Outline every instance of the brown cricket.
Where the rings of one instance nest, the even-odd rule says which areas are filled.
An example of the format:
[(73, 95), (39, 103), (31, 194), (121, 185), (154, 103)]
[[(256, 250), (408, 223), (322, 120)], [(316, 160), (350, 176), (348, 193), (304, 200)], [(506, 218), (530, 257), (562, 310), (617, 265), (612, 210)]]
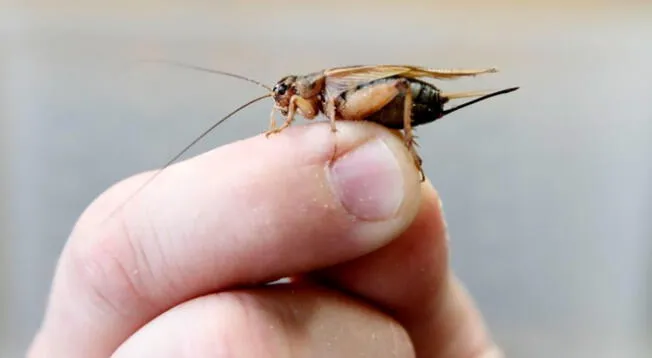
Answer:
[[(364, 120), (377, 123), (391, 129), (403, 130), (405, 144), (412, 155), (423, 181), (425, 177), (422, 168), (422, 161), (415, 148), (413, 128), (436, 120), (457, 110), (487, 98), (517, 90), (518, 86), (494, 92), (482, 91), (448, 93), (442, 92), (432, 84), (419, 79), (420, 76), (441, 79), (450, 79), (487, 73), (497, 72), (496, 68), (476, 69), (432, 69), (407, 65), (370, 65), (368, 66), (351, 66), (328, 69), (304, 75), (289, 75), (278, 81), (272, 90), (275, 105), (271, 114), (270, 127), (265, 136), (280, 132), (291, 125), (297, 113), (310, 120), (322, 112), (329, 120), (332, 132), (336, 132), (336, 120)], [(447, 109), (442, 108), (449, 100), (467, 97), (480, 97), (475, 100)], [(278, 129), (273, 112), (277, 108), (286, 119)]]
[[(520, 87), (513, 87), (495, 91), (445, 92), (420, 78), (430, 78), (444, 80), (497, 72), (497, 68), (465, 69), (436, 69), (407, 65), (363, 65), (332, 68), (302, 75), (289, 75), (282, 78), (271, 88), (260, 82), (237, 74), (166, 60), (156, 60), (151, 62), (160, 62), (187, 68), (229, 76), (257, 84), (267, 90), (268, 94), (249, 101), (218, 121), (205, 131), (167, 163), (157, 174), (175, 161), (190, 148), (221, 123), (242, 109), (264, 98), (272, 97), (275, 102), (270, 115), (269, 129), (265, 133), (266, 137), (279, 133), (291, 125), (297, 113), (309, 121), (321, 113), (328, 118), (332, 131), (336, 133), (336, 122), (343, 120), (364, 120), (374, 122), (394, 130), (403, 130), (405, 144), (412, 155), (422, 181), (426, 179), (422, 167), (422, 160), (416, 150), (413, 132), (414, 127), (432, 122), (462, 108), (498, 95), (505, 94), (516, 90)], [(451, 100), (471, 97), (479, 97), (446, 110), (443, 106)], [(277, 109), (285, 118), (281, 126), (277, 127), (275, 116)], [(140, 188), (154, 179), (155, 175)]]

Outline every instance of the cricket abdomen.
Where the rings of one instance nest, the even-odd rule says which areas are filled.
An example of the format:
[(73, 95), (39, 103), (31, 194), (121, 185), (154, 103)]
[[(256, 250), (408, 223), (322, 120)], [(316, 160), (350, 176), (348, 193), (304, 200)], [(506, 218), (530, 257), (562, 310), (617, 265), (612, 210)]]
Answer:
[[(411, 126), (413, 127), (431, 122), (441, 117), (443, 110), (443, 104), (447, 101), (440, 96), (440, 91), (433, 85), (421, 80), (398, 77), (390, 77), (365, 84), (364, 87), (401, 80), (406, 81), (412, 94), (412, 111)], [(404, 105), (406, 97), (404, 92), (400, 92), (397, 96), (380, 110), (366, 117), (365, 120), (372, 121), (392, 129), (404, 129)]]

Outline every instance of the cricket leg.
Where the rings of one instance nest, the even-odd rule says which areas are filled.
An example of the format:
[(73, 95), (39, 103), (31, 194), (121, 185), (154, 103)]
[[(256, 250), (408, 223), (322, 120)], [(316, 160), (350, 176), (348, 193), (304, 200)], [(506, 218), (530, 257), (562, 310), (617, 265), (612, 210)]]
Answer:
[(297, 109), (300, 109), (300, 112), (308, 119), (314, 118), (317, 114), (315, 104), (299, 96), (295, 95), (290, 98), (288, 109), (288, 113), (286, 118), (283, 124), (278, 128), (271, 128), (264, 134), (268, 138), (271, 134), (275, 134), (279, 133), (290, 126), (294, 120), (296, 115)]
[(393, 81), (383, 81), (382, 83), (372, 84), (364, 88), (347, 91), (344, 95), (336, 97), (328, 101), (325, 111), (329, 119), (332, 132), (337, 132), (336, 123), (339, 120), (363, 120), (370, 115), (379, 111), (393, 100), (400, 94), (399, 85), (400, 79)]
[(385, 81), (375, 84), (371, 84), (363, 88), (350, 90), (346, 92), (341, 96), (334, 99), (328, 105), (333, 107), (329, 111), (329, 120), (332, 132), (336, 132), (336, 120), (363, 120), (369, 116), (381, 110), (398, 96), (405, 89), (409, 87), (406, 80), (402, 79), (397, 80)]
[(413, 158), (415, 166), (416, 166), (418, 171), (419, 171), (421, 179), (421, 183), (425, 181), (425, 173), (422, 166), (423, 162), (422, 159), (416, 150), (415, 145), (416, 147), (416, 141), (415, 143), (414, 138), (411, 143), (408, 147), (408, 149)]
[(267, 139), (270, 135), (279, 133), (283, 130), (289, 127), (294, 120), (296, 113), (296, 102), (298, 98), (297, 96), (293, 96), (289, 103), (287, 116), (283, 124), (278, 129), (274, 124), (274, 128), (270, 128), (266, 133), (265, 131), (265, 136)]
[(335, 110), (343, 120), (363, 120), (381, 110), (398, 96), (408, 90), (409, 85), (405, 79), (395, 79), (397, 80), (385, 81), (380, 83), (368, 85), (367, 87), (347, 91), (343, 97), (339, 97), (334, 101)]
[(325, 103), (323, 111), (324, 114), (329, 121), (330, 127), (332, 133), (336, 133), (338, 131), (336, 127), (336, 122), (339, 118), (339, 114), (337, 112), (337, 106), (339, 97), (330, 99)]
[(329, 119), (330, 128), (332, 133), (336, 133), (337, 132), (336, 123), (336, 115), (334, 114), (330, 116)]
[(277, 128), (276, 123), (275, 113), (277, 109), (275, 105), (271, 110), (270, 115), (270, 119), (268, 132), (271, 131), (275, 130)]
[(422, 160), (415, 150), (414, 136), (412, 132), (412, 113), (413, 99), (409, 81), (405, 79), (397, 79), (390, 81), (385, 81), (348, 92), (345, 97), (339, 97), (339, 100), (335, 102), (335, 106), (342, 119), (349, 120), (363, 120), (373, 114), (381, 110), (400, 95), (404, 96), (404, 109), (402, 118), (397, 118), (401, 123), (404, 130), (404, 141), (407, 148), (413, 157), (415, 164), (421, 175), (423, 182), (425, 179), (425, 175), (422, 169)]
[(408, 86), (404, 93), (405, 93), (403, 121), (404, 138), (405, 144), (408, 150), (412, 156), (415, 164), (420, 174), (422, 183), (425, 180), (425, 174), (422, 168), (422, 160), (416, 150), (415, 146), (416, 144), (412, 126), (412, 111), (413, 103), (412, 92)]

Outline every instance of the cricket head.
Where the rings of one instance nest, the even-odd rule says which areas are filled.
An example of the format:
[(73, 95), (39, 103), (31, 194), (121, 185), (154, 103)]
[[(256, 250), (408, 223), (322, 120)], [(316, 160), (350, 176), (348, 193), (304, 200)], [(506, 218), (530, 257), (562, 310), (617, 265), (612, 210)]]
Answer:
[(272, 95), (277, 107), (283, 115), (287, 115), (289, 105), (291, 97), (296, 94), (296, 88), (295, 84), (297, 80), (297, 76), (290, 75), (285, 77), (284, 77), (276, 83), (272, 89)]

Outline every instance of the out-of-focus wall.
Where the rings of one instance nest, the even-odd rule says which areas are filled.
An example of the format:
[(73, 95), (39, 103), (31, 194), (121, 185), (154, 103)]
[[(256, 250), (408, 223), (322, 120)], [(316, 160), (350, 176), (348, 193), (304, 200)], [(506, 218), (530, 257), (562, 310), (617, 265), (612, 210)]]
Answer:
[[(6, 58), (0, 55), (0, 198), (0, 237), (0, 347), (8, 347), (8, 341), (9, 286), (10, 270), (9, 263), (9, 240), (12, 238), (9, 233), (9, 228), (10, 224), (9, 215), (10, 207), (8, 198), (10, 191), (7, 178), (9, 174), (9, 150), (8, 139), (10, 135), (9, 130), (9, 112), (6, 91), (8, 86), (1, 79), (5, 78), (7, 66), (4, 61)], [(0, 41), (0, 53), (4, 53), (7, 49)], [(0, 349), (0, 353), (3, 353), (3, 349)]]
[[(650, 338), (652, 257), (652, 191), (652, 108), (650, 104), (652, 89), (652, 9), (649, 1), (446, 2), (332, 1), (323, 3), (250, 1), (195, 2), (115, 1), (94, 6), (61, 0), (7, 4), (0, 13), (0, 87), (2, 151), (10, 157), (2, 162), (4, 202), (11, 216), (2, 215), (2, 229), (12, 233), (2, 244), (2, 273), (11, 275), (1, 286), (7, 312), (5, 355), (19, 357), (39, 325), (57, 257), (77, 216), (93, 198), (118, 179), (164, 163), (216, 118), (260, 92), (250, 85), (201, 73), (134, 62), (144, 58), (164, 58), (231, 70), (270, 82), (290, 72), (304, 72), (328, 66), (363, 63), (412, 63), (436, 67), (499, 66), (501, 73), (481, 78), (442, 83), (448, 89), (495, 88), (520, 84), (521, 91), (464, 111), (452, 118), (418, 130), (426, 172), (441, 193), (452, 238), (454, 268), (474, 295), (496, 337), (512, 357), (628, 358), (645, 356), (645, 342)], [(227, 123), (201, 143), (193, 153), (264, 131), (269, 108), (258, 104)]]

